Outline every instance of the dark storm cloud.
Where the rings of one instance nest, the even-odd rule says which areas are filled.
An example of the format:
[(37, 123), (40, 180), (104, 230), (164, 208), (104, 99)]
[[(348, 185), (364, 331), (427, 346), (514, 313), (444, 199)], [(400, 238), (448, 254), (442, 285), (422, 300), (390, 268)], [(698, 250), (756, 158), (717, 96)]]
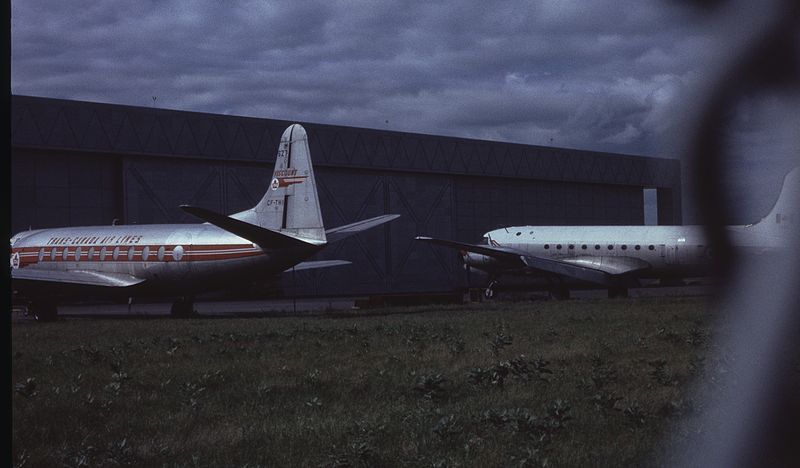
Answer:
[[(675, 142), (680, 121), (687, 113), (681, 97), (694, 88), (717, 49), (704, 16), (666, 1), (578, 1), (572, 0), (473, 2), (280, 1), (276, 2), (83, 1), (25, 0), (12, 3), (12, 93), (149, 106), (157, 95), (156, 105), (168, 108), (359, 126), (657, 156), (676, 157)], [(743, 124), (737, 142), (744, 146), (771, 145), (775, 138), (763, 124)], [(767, 150), (778, 153), (796, 149), (781, 147)]]
[(697, 57), (687, 54), (696, 38), (681, 24), (689, 15), (658, 3), (580, 2), (495, 2), (486, 6), (472, 2), (233, 2), (62, 2), (26, 1), (13, 4), (12, 31), (13, 60), (12, 87), (14, 93), (148, 105), (152, 95), (165, 107), (396, 129), (533, 143), (556, 142), (564, 146), (645, 153), (655, 151), (653, 136), (660, 131), (654, 118), (669, 101), (654, 97), (666, 87), (682, 87)]

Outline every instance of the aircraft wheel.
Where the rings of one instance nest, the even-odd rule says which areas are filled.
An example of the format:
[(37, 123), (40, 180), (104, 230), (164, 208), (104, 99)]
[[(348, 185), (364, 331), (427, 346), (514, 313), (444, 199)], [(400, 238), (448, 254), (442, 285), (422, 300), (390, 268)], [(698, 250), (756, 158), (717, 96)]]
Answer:
[(41, 322), (45, 322), (54, 321), (57, 317), (57, 306), (52, 303), (40, 303), (33, 303), (28, 306), (28, 313), (32, 315), (36, 321)]
[(497, 283), (497, 280), (491, 280), (484, 291), (484, 298), (488, 300), (490, 300), (494, 298), (495, 297), (495, 293), (494, 288)]

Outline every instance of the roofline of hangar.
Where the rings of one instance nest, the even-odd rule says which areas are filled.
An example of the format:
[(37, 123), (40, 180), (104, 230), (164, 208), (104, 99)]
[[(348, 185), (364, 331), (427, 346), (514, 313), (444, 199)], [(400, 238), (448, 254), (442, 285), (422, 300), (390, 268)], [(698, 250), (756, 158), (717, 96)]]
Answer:
[[(364, 127), (355, 127), (300, 121), (308, 129), (312, 138), (323, 133), (338, 135), (344, 133), (358, 134), (358, 138), (376, 138), (400, 142), (413, 140), (435, 146), (445, 144), (466, 149), (472, 159), (486, 149), (493, 150), (502, 158), (526, 159), (530, 155), (553, 160), (532, 167), (530, 161), (520, 170), (521, 162), (500, 162), (504, 167), (491, 168), (487, 158), (484, 166), (473, 161), (465, 162), (466, 156), (450, 157), (461, 160), (461, 164), (433, 165), (426, 154), (428, 167), (421, 167), (415, 160), (406, 165), (397, 165), (393, 159), (386, 164), (373, 161), (367, 164), (338, 159), (324, 155), (315, 161), (315, 165), (324, 166), (429, 173), (442, 173), (458, 175), (547, 180), (653, 187), (680, 188), (680, 161), (675, 159), (526, 144), (520, 143), (398, 131)], [(12, 123), (11, 146), (20, 149), (75, 151), (102, 154), (115, 154), (186, 159), (217, 160), (246, 163), (273, 162), (273, 144), (260, 153), (261, 146), (250, 152), (258, 154), (253, 157), (232, 156), (220, 153), (204, 154), (203, 149), (192, 152), (177, 152), (172, 148), (168, 151), (146, 149), (149, 142), (139, 143), (139, 148), (114, 147), (113, 142), (106, 148), (91, 147), (85, 144), (87, 129), (82, 130), (83, 139), (79, 142), (73, 133), (74, 144), (58, 144), (51, 142), (54, 122), (44, 138), (38, 130), (38, 138), (22, 139), (14, 129), (20, 127), (21, 116), (14, 116), (15, 109), (21, 109), (23, 114), (28, 107), (48, 108), (50, 114), (63, 114), (64, 109), (84, 109), (87, 114), (98, 111), (122, 113), (123, 119), (130, 114), (149, 116), (153, 119), (168, 117), (183, 119), (190, 123), (200, 121), (221, 122), (225, 121), (264, 127), (260, 133), (268, 131), (267, 127), (283, 128), (296, 121), (281, 119), (234, 115), (99, 102), (73, 100), (40, 96), (12, 95)], [(605, 164), (630, 167), (624, 175), (613, 170), (584, 168), (599, 159)], [(67, 123), (70, 128), (81, 124)]]

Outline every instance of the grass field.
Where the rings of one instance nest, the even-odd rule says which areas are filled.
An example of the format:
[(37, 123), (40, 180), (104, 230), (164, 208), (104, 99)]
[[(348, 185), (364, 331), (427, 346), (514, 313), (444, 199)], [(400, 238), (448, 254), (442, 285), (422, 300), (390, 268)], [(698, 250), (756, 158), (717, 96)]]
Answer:
[(710, 337), (717, 332), (704, 298), (649, 298), (645, 299), (552, 301), (421, 307), (390, 310), (399, 313), (382, 316), (176, 320), (67, 320), (54, 323), (12, 323), (13, 460), (14, 466), (632, 466), (650, 464), (662, 456), (661, 440), (691, 436), (681, 417), (703, 411), (690, 394), (691, 381), (698, 373), (718, 367), (710, 355)]

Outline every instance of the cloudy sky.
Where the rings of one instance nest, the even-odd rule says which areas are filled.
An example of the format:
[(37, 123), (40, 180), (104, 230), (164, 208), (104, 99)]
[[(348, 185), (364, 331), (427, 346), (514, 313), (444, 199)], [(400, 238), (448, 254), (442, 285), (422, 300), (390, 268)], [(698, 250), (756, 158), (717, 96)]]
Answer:
[[(686, 99), (702, 80), (704, 68), (720, 52), (713, 33), (713, 12), (704, 12), (675, 1), (560, 0), (475, 2), (285, 1), (222, 2), (214, 1), (16, 0), (12, 2), (12, 93), (145, 106), (155, 105), (166, 108), (377, 128), (662, 157), (675, 157)], [(737, 115), (731, 139), (740, 155), (739, 173), (751, 176), (758, 171), (757, 185), (769, 186), (779, 172), (798, 160), (797, 119), (775, 118), (799, 107), (782, 96), (748, 100)], [(764, 201), (739, 201), (748, 210), (763, 210)]]

